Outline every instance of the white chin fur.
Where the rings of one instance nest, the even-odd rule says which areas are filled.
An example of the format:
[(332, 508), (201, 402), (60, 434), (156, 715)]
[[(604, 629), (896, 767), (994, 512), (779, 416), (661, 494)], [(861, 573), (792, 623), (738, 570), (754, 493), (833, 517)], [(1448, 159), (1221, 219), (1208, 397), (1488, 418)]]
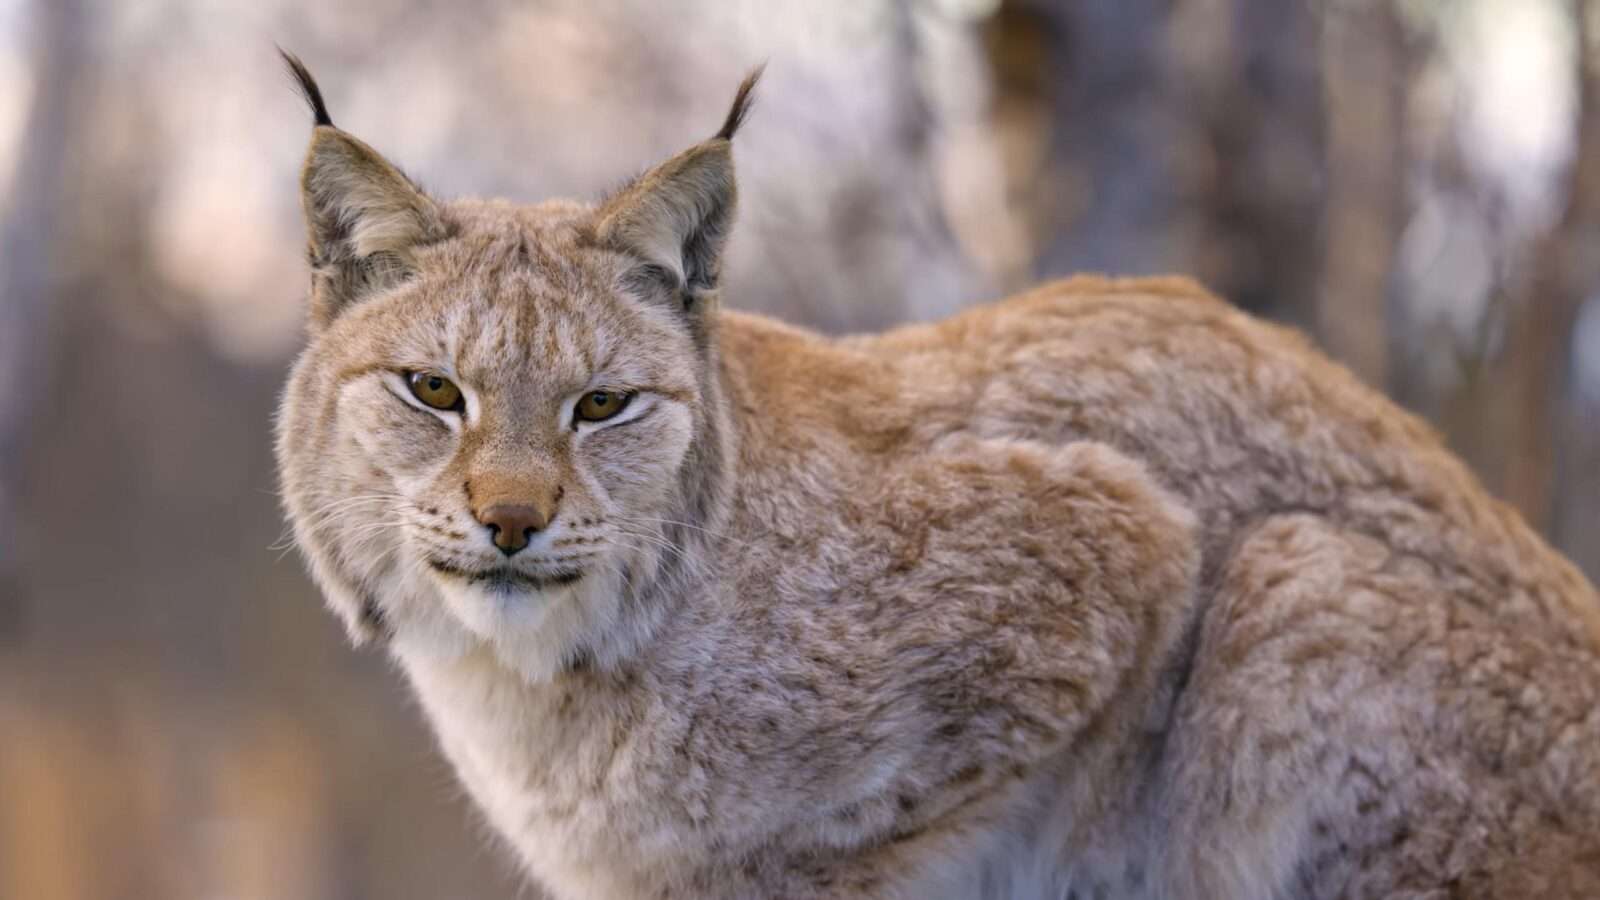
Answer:
[(488, 647), (502, 665), (534, 683), (548, 681), (569, 667), (578, 651), (593, 652), (586, 643), (606, 634), (616, 625), (622, 597), (622, 581), (606, 566), (591, 568), (579, 582), (540, 590), (508, 590), (471, 584), (447, 576), (428, 574), (398, 593), (407, 594), (403, 610), (397, 610), (392, 648), (398, 655), (457, 659), (475, 647)]
[(482, 644), (482, 640), (466, 628), (459, 619), (447, 610), (436, 586), (429, 579), (415, 576), (404, 579), (397, 578), (385, 597), (392, 626), (390, 649), (400, 656), (422, 656), (440, 660), (456, 660)]

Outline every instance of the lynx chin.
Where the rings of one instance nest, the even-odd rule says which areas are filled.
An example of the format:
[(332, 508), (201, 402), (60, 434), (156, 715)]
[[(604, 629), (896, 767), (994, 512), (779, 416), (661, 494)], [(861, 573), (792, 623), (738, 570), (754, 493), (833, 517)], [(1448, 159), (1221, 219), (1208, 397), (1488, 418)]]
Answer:
[(1600, 898), (1600, 599), (1579, 572), (1485, 491), (1430, 431), (1286, 330), (1250, 319), (1186, 280), (1072, 278), (935, 323), (839, 340), (722, 307), (718, 269), (736, 214), (733, 140), (750, 108), (756, 74), (741, 85), (721, 129), (596, 203), (438, 200), (332, 120), (308, 71), (288, 58), (316, 117), (302, 179), (311, 272), (309, 341), (291, 373), (276, 430), (284, 505), (312, 574), (355, 643), (380, 642), (405, 673), (462, 782), (535, 882), (554, 898), (1020, 898)]

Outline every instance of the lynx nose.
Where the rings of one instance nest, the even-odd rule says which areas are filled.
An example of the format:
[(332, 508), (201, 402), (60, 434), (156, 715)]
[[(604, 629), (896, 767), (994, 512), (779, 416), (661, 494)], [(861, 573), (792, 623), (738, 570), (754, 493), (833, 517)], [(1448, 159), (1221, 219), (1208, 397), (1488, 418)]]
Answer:
[(532, 534), (545, 528), (549, 523), (551, 517), (549, 512), (530, 504), (496, 504), (482, 511), (478, 517), (479, 522), (490, 529), (493, 542), (505, 555), (510, 556), (526, 547)]

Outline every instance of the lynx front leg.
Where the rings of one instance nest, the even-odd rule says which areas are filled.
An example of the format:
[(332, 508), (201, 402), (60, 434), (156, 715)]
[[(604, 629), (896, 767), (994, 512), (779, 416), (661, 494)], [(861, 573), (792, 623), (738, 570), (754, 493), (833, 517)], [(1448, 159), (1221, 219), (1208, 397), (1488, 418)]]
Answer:
[(857, 546), (848, 582), (862, 602), (849, 615), (877, 648), (870, 664), (857, 652), (860, 681), (895, 685), (895, 694), (915, 704), (919, 731), (895, 745), (921, 748), (909, 755), (890, 805), (894, 812), (893, 842), (873, 848), (869, 855), (904, 860), (881, 867), (902, 879), (892, 891), (863, 894), (928, 900), (1029, 900), (1059, 896), (1074, 872), (1140, 838), (1120, 828), (1149, 760), (1142, 752), (1156, 708), (1164, 703), (1167, 666), (1192, 611), (1199, 562), (1193, 516), (1137, 463), (1107, 446), (1087, 442), (1058, 447), (1023, 441), (966, 440), (953, 442), (896, 470), (862, 506), (869, 540)]

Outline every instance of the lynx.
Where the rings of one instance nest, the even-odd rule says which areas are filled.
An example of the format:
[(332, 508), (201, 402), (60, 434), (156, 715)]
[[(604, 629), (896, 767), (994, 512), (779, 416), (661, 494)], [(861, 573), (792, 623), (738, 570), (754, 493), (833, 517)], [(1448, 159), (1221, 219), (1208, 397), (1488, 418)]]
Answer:
[(718, 271), (737, 205), (731, 144), (751, 104), (752, 74), (719, 131), (595, 203), (436, 200), (331, 119), (312, 76), (288, 59), (316, 118), (302, 180), (311, 269), (309, 343), (293, 367), (276, 430), (283, 499), (310, 570), (355, 643), (380, 642), (403, 670), (465, 787), (534, 881), (555, 898), (1247, 898), (1600, 896), (1600, 609), (1594, 587), (1469, 475), (1430, 431), (1286, 330), (1248, 318), (1187, 280), (1072, 278), (935, 323), (836, 340), (721, 306)]

